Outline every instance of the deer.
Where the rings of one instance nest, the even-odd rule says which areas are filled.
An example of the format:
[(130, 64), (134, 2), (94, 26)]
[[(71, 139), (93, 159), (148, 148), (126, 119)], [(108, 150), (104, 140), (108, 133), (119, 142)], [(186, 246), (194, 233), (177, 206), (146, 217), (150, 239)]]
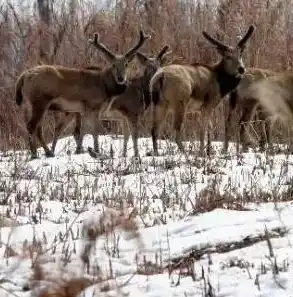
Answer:
[[(126, 157), (127, 153), (127, 147), (131, 131), (134, 147), (134, 156), (139, 157), (137, 140), (138, 138), (138, 131), (139, 119), (143, 117), (144, 113), (150, 104), (150, 97), (148, 85), (151, 78), (157, 69), (166, 63), (166, 56), (170, 54), (169, 45), (165, 45), (156, 56), (149, 57), (139, 51), (136, 53), (136, 57), (140, 63), (145, 69), (142, 75), (129, 80), (126, 90), (120, 95), (114, 96), (110, 104), (106, 108), (108, 110), (117, 111), (120, 116), (121, 114), (121, 119), (124, 119), (123, 132), (124, 136), (122, 157)], [(91, 119), (93, 129), (92, 134), (94, 142), (94, 149), (89, 147), (88, 150), (89, 154), (94, 158), (98, 158), (100, 151), (99, 140), (98, 142), (100, 128), (99, 123), (100, 111), (97, 115), (93, 115)], [(57, 142), (57, 138), (70, 120), (70, 113), (65, 120), (61, 117), (61, 121), (57, 121), (52, 146), (52, 150), (54, 150)], [(81, 115), (76, 113), (76, 124), (75, 131), (79, 131), (81, 134)], [(82, 141), (83, 136), (75, 138), (79, 141)], [(77, 142), (77, 148), (81, 148), (82, 144)], [(92, 68), (96, 66), (89, 66), (88, 68)]]
[[(267, 115), (272, 125), (278, 120), (287, 128), (292, 129), (293, 125), (293, 74), (291, 70), (286, 70), (264, 78), (251, 84), (241, 95), (240, 100), (254, 100), (258, 102)], [(292, 150), (291, 146), (289, 150)]]
[[(76, 124), (75, 129), (75, 133), (74, 133), (77, 146), (76, 149), (75, 153), (80, 155), (83, 151), (82, 146), (78, 144), (78, 139), (81, 137), (77, 136), (81, 133), (82, 125), (82, 115), (79, 113), (62, 112), (61, 116), (55, 112), (53, 112), (54, 123), (55, 123), (53, 139), (51, 146), (51, 153), (55, 155), (55, 151), (58, 139), (61, 134), (74, 119)], [(87, 66), (83, 67), (83, 69), (90, 70), (95, 70), (100, 71), (103, 69), (99, 66), (95, 65), (89, 65), (91, 66)]]
[(245, 35), (239, 41), (235, 47), (231, 47), (214, 38), (204, 31), (202, 33), (205, 38), (216, 48), (221, 57), (220, 61), (210, 66), (199, 63), (187, 64), (186, 65), (176, 64), (167, 65), (159, 69), (152, 78), (149, 85), (152, 101), (152, 126), (151, 131), (153, 147), (153, 154), (158, 156), (158, 151), (157, 140), (160, 127), (165, 120), (169, 112), (173, 113), (173, 127), (175, 131), (175, 141), (180, 151), (185, 153), (181, 138), (181, 130), (186, 112), (192, 110), (202, 115), (202, 123), (200, 131), (200, 155), (204, 155), (204, 148), (205, 124), (208, 123), (208, 144), (207, 153), (210, 154), (210, 124), (209, 117), (214, 109), (226, 95), (236, 88), (245, 73), (245, 66), (242, 60), (242, 56), (246, 46), (247, 42), (255, 30), (255, 26), (251, 25)]
[[(38, 139), (45, 152), (46, 157), (53, 157), (54, 155), (45, 142), (42, 132), (41, 122), (46, 111), (60, 111), (70, 113), (90, 114), (92, 112), (98, 112), (104, 104), (109, 104), (111, 98), (124, 92), (127, 86), (127, 69), (137, 52), (142, 46), (151, 36), (144, 34), (143, 30), (139, 31), (139, 41), (123, 55), (119, 54), (116, 55), (100, 42), (100, 36), (96, 32), (93, 39), (89, 39), (89, 43), (99, 50), (111, 65), (103, 70), (89, 69), (70, 68), (58, 65), (39, 65), (24, 71), (19, 77), (16, 82), (14, 99), (17, 105), (21, 106), (25, 98), (29, 105), (25, 109), (25, 120), (28, 133), (28, 141), (31, 153), (31, 159), (37, 159), (37, 150), (36, 139)], [(80, 135), (79, 131), (74, 132), (77, 143), (81, 143), (79, 139)], [(29, 115), (28, 107), (31, 109), (31, 114)], [(77, 150), (83, 150), (80, 146)]]
[[(168, 51), (169, 45), (165, 45), (156, 56), (149, 57), (138, 51), (136, 55), (140, 62), (145, 68), (143, 74), (130, 80), (125, 92), (117, 96), (113, 97), (112, 101), (107, 108), (110, 110), (118, 111), (126, 121), (123, 127), (124, 140), (123, 143), (123, 151), (122, 156), (127, 157), (127, 147), (130, 135), (131, 132), (133, 143), (134, 157), (139, 158), (138, 143), (139, 121), (143, 118), (145, 113), (150, 105), (151, 102), (149, 88), (149, 83), (154, 73), (167, 62), (166, 56), (170, 54), (173, 51)], [(88, 147), (88, 151), (91, 156), (95, 158), (99, 152), (98, 142), (96, 139), (94, 150)], [(98, 138), (96, 134), (93, 139)], [(94, 130), (97, 131), (98, 127)]]
[[(259, 143), (261, 152), (263, 151), (266, 143), (270, 143), (271, 135), (271, 129), (269, 121), (267, 119), (267, 115), (265, 111), (261, 107), (257, 100), (254, 100), (250, 98), (244, 98), (240, 99), (243, 92), (253, 83), (269, 76), (276, 74), (276, 72), (269, 69), (253, 68), (247, 68), (246, 72), (244, 76), (238, 85), (233, 91), (229, 93), (228, 98), (228, 114), (225, 123), (225, 133), (224, 146), (224, 150), (226, 153), (228, 149), (228, 145), (230, 138), (230, 131), (232, 124), (232, 115), (236, 110), (239, 117), (236, 123), (239, 133), (239, 140), (237, 137), (237, 152), (239, 148), (238, 142), (242, 143), (243, 151), (247, 151), (247, 142), (245, 138), (245, 129), (244, 124), (250, 121), (253, 115), (257, 112), (259, 117), (259, 120), (263, 122), (264, 126), (264, 131), (261, 131)], [(236, 122), (233, 120), (233, 124)], [(235, 126), (233, 125), (233, 129)]]

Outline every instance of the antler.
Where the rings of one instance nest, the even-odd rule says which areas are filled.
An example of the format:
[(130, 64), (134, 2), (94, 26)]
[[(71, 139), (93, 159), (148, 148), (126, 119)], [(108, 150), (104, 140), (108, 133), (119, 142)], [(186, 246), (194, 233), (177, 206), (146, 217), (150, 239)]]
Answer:
[(93, 44), (97, 49), (104, 53), (104, 54), (108, 60), (113, 61), (115, 59), (115, 55), (104, 45), (99, 41), (99, 35), (96, 31), (96, 33), (94, 33), (94, 37), (93, 39), (89, 39), (89, 43)]
[(151, 38), (151, 36), (149, 35), (144, 35), (144, 34), (143, 30), (140, 30), (140, 38), (137, 44), (125, 54), (125, 57), (128, 59), (130, 59), (138, 50), (144, 43), (146, 40)]
[(247, 32), (239, 42), (238, 41), (237, 47), (241, 48), (242, 50), (245, 47), (246, 43), (253, 33), (256, 27), (253, 25), (251, 25), (248, 30)]
[(231, 51), (231, 47), (228, 46), (216, 39), (210, 36), (207, 32), (203, 31), (202, 33), (205, 38), (211, 43), (217, 47), (218, 49), (226, 51)]
[(162, 50), (161, 50), (157, 56), (157, 59), (162, 59), (162, 57), (166, 54), (168, 54), (172, 52), (173, 51), (168, 51), (170, 52), (166, 53), (169, 48), (169, 45), (165, 45), (167, 46), (164, 46)]

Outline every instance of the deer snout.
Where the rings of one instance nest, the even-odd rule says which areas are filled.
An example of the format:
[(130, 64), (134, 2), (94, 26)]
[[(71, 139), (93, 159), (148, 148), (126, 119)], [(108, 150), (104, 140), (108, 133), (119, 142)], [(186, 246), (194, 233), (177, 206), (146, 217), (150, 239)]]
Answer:
[(126, 78), (120, 75), (119, 74), (116, 78), (117, 83), (120, 84), (125, 84), (126, 80), (124, 79)]
[(245, 68), (243, 66), (239, 66), (238, 69), (238, 73), (240, 74), (244, 74), (245, 72)]

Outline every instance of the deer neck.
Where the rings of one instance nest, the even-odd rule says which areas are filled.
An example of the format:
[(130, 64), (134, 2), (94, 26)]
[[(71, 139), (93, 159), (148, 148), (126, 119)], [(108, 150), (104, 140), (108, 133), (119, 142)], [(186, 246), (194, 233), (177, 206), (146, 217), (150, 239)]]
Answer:
[(110, 98), (114, 96), (117, 96), (121, 94), (125, 91), (127, 87), (127, 83), (123, 84), (118, 84), (115, 79), (113, 72), (111, 68), (110, 68), (105, 71), (105, 78), (106, 76), (105, 83), (105, 90), (108, 97)]
[(149, 86), (151, 79), (156, 72), (157, 68), (156, 70), (149, 71), (145, 70), (144, 74), (141, 78), (141, 87), (143, 91), (143, 95), (144, 103), (146, 108), (150, 105), (151, 101), (151, 96)]
[(135, 93), (138, 94), (139, 94), (139, 101), (141, 101), (145, 107), (146, 109), (150, 104), (151, 100), (150, 98), (149, 85), (152, 75), (145, 72), (143, 75), (132, 79), (130, 82), (130, 87), (136, 89)]
[(224, 65), (223, 62), (221, 62), (215, 66), (214, 67), (215, 74), (220, 90), (221, 97), (223, 97), (235, 89), (238, 85), (241, 80), (241, 76), (237, 76), (229, 74), (225, 71)]

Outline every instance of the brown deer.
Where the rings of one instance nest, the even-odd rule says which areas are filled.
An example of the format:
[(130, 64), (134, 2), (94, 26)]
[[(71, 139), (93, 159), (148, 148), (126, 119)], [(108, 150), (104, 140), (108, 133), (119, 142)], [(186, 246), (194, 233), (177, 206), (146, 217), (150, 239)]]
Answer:
[[(37, 66), (23, 72), (18, 79), (16, 83), (15, 100), (18, 105), (22, 104), (24, 98), (27, 100), (31, 109), (30, 117), (26, 109), (26, 118), (28, 134), (28, 138), (32, 159), (37, 158), (36, 136), (38, 138), (45, 151), (47, 157), (55, 156), (45, 142), (42, 134), (41, 121), (44, 115), (47, 110), (60, 111), (72, 113), (88, 114), (100, 110), (104, 104), (108, 104), (113, 96), (123, 93), (127, 85), (127, 78), (126, 71), (129, 64), (135, 56), (139, 49), (150, 36), (145, 34), (140, 29), (140, 38), (136, 45), (123, 55), (115, 55), (104, 45), (99, 40), (99, 35), (95, 33), (94, 38), (89, 40), (98, 50), (102, 52), (111, 66), (101, 71), (93, 69), (78, 69), (52, 65), (47, 65)], [(76, 132), (75, 137), (80, 137)]]
[[(140, 62), (145, 68), (144, 73), (140, 76), (130, 80), (126, 90), (121, 95), (113, 97), (112, 101), (107, 109), (118, 111), (122, 118), (128, 122), (123, 125), (124, 142), (123, 149), (123, 157), (126, 157), (127, 151), (127, 146), (130, 134), (129, 129), (131, 130), (134, 146), (134, 155), (138, 157), (138, 151), (137, 142), (139, 118), (142, 117), (144, 112), (148, 107), (150, 103), (149, 82), (152, 76), (158, 68), (165, 64), (166, 60), (165, 57), (172, 52), (171, 51), (167, 52), (169, 46), (165, 46), (156, 57), (148, 57), (144, 54), (137, 51), (136, 56)], [(75, 135), (83, 132), (81, 128), (82, 118), (81, 114), (71, 114), (67, 113), (66, 118), (62, 118), (56, 121), (57, 125), (56, 126), (52, 146), (52, 150), (54, 153), (58, 137), (67, 124), (70, 122), (73, 117), (76, 117)], [(99, 119), (100, 115), (100, 110), (99, 113), (91, 118), (92, 122), (93, 130), (92, 134), (94, 142), (94, 149), (88, 147), (88, 151), (92, 157), (97, 158), (100, 153), (99, 142), (100, 123)], [(77, 147), (81, 152), (83, 135), (75, 137)], [(90, 66), (85, 69), (92, 69), (97, 66)]]
[[(252, 83), (262, 79), (269, 76), (276, 74), (276, 72), (267, 69), (253, 68), (247, 68), (243, 78), (242, 79), (236, 89), (232, 91), (229, 95), (228, 112), (227, 118), (225, 122), (225, 130), (224, 151), (227, 152), (229, 140), (231, 135), (230, 130), (232, 127), (232, 113), (237, 114), (238, 121), (233, 121), (233, 129), (235, 129), (235, 125), (236, 123), (236, 128), (239, 133), (239, 140), (237, 136), (237, 141), (239, 141), (243, 148), (243, 152), (247, 150), (247, 142), (245, 136), (245, 128), (244, 124), (250, 121), (254, 113), (258, 111), (259, 120), (263, 122), (264, 124), (265, 131), (261, 131), (259, 144), (262, 152), (265, 146), (265, 142), (270, 142), (271, 135), (271, 131), (269, 121), (266, 120), (266, 114), (265, 112), (258, 103), (258, 101), (251, 98), (244, 98), (240, 99), (242, 94)], [(237, 151), (239, 146), (237, 143)]]
[[(125, 92), (120, 95), (114, 97), (109, 107), (111, 110), (118, 111), (125, 119), (128, 125), (124, 125), (124, 130), (123, 157), (126, 157), (127, 153), (127, 146), (130, 134), (129, 130), (131, 131), (134, 148), (134, 156), (139, 158), (138, 145), (138, 134), (139, 122), (150, 105), (151, 99), (150, 101), (149, 83), (154, 73), (166, 63), (166, 56), (172, 52), (168, 51), (169, 46), (164, 46), (157, 56), (153, 57), (149, 57), (139, 52), (136, 53), (138, 59), (145, 69), (143, 74), (129, 81), (129, 84)], [(94, 135), (95, 143), (94, 150), (88, 147), (89, 154), (93, 157), (97, 157), (99, 152), (98, 135)], [(94, 131), (98, 131), (98, 127), (96, 127)]]
[[(53, 114), (54, 118), (55, 126), (52, 144), (51, 149), (52, 154), (55, 154), (56, 145), (59, 137), (61, 134), (71, 122), (75, 119), (75, 122), (74, 137), (77, 145), (75, 154), (79, 154), (83, 152), (82, 145), (83, 144), (79, 144), (81, 137), (80, 135), (82, 130), (82, 115), (79, 113), (74, 113), (66, 112), (61, 115), (55, 112)], [(87, 66), (82, 69), (90, 70), (94, 70), (101, 71), (102, 69), (101, 67), (94, 65), (90, 65), (92, 66)]]
[(150, 90), (152, 98), (153, 111), (152, 136), (154, 154), (158, 155), (157, 139), (160, 126), (164, 121), (170, 110), (174, 115), (173, 123), (175, 132), (175, 140), (180, 151), (185, 152), (181, 139), (181, 130), (186, 112), (191, 110), (196, 111), (201, 113), (203, 119), (200, 131), (200, 152), (203, 156), (204, 146), (204, 134), (205, 124), (208, 123), (208, 155), (210, 148), (210, 121), (208, 121), (214, 108), (219, 104), (220, 100), (237, 87), (245, 72), (245, 68), (242, 57), (246, 44), (253, 32), (255, 28), (252, 24), (245, 35), (237, 44), (235, 48), (230, 47), (212, 37), (203, 31), (203, 36), (216, 47), (217, 50), (222, 57), (221, 61), (212, 66), (199, 64), (181, 65), (174, 64), (165, 66), (158, 70), (151, 80), (150, 85)]

